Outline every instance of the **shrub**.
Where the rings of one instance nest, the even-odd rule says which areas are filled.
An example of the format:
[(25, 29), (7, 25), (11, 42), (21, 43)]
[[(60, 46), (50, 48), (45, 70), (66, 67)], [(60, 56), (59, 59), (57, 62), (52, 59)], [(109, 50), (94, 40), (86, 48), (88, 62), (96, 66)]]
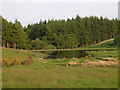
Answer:
[(21, 61), (16, 58), (12, 60), (4, 59), (1, 60), (0, 63), (1, 66), (7, 66), (12, 65), (10, 66), (17, 65), (27, 65), (32, 63), (33, 61), (31, 56), (30, 55), (27, 59), (21, 62), (19, 62)]
[(2, 63), (3, 67), (5, 65), (7, 65), (8, 67), (9, 63), (8, 59), (2, 59)]
[(28, 65), (32, 63), (33, 61), (31, 56), (29, 56), (28, 59), (25, 60), (21, 62), (21, 65)]
[(35, 50), (44, 49), (47, 45), (48, 44), (38, 38), (34, 39), (36, 40), (31, 40), (30, 44), (31, 46), (30, 45), (31, 49), (37, 49)]
[(32, 50), (36, 49), (34, 50), (45, 49), (56, 49), (56, 47), (50, 44), (49, 46), (48, 43), (45, 41), (41, 40), (38, 38), (34, 39), (36, 40), (31, 40), (29, 45), (28, 46), (29, 49), (34, 49)]
[(56, 49), (56, 47), (50, 44), (50, 45), (45, 46), (44, 48), (47, 49)]
[(20, 61), (16, 58), (14, 59), (11, 61), (10, 60), (10, 65), (19, 65), (20, 63)]

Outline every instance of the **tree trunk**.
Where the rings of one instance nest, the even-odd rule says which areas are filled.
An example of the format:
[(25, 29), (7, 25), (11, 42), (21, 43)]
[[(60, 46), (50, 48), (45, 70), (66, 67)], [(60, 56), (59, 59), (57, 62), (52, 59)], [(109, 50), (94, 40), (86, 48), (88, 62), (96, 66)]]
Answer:
[(4, 43), (3, 45), (2, 45), (4, 49), (5, 47)]
[(13, 43), (13, 48), (16, 49), (16, 45), (17, 47), (16, 43)]
[(9, 43), (7, 41), (6, 45), (8, 49), (9, 47)]
[(85, 46), (88, 46), (88, 44), (87, 42)]
[(96, 44), (96, 41), (94, 41), (94, 44)]

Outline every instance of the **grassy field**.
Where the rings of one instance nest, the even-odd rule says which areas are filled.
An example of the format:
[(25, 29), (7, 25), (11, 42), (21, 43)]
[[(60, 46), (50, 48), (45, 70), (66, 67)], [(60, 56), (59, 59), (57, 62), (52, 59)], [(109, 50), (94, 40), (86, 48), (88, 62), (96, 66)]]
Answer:
[(62, 66), (54, 65), (54, 66), (50, 64), (44, 64), (40, 62), (37, 62), (33, 64), (28, 66), (21, 66), (7, 67), (3, 68), (3, 88), (117, 88), (118, 86), (118, 69), (115, 67), (110, 67), (102, 68), (104, 67), (88, 68), (83, 68), (79, 66), (75, 66), (71, 67)]
[[(3, 58), (8, 58), (6, 59), (12, 60), (13, 58), (17, 58), (20, 60), (26, 59), (29, 56), (33, 56), (33, 63), (29, 65), (18, 65), (12, 66), (6, 67), (8, 66), (3, 66), (2, 75), (3, 79), (2, 80), (3, 88), (118, 88), (118, 69), (116, 66), (108, 67), (81, 67), (80, 65), (74, 66), (66, 66), (66, 63), (70, 61), (74, 61), (76, 59), (40, 59), (38, 58), (43, 58), (47, 56), (48, 55), (32, 51), (10, 50), (12, 49), (2, 49), (3, 53)], [(78, 59), (81, 62), (85, 60), (100, 60), (96, 58), (99, 57), (112, 57), (117, 59), (118, 57), (118, 51), (87, 51), (88, 54), (92, 54), (93, 56), (94, 57), (85, 58), (85, 57)]]
[(28, 51), (21, 50), (7, 49), (2, 49), (2, 58), (7, 58), (9, 60), (13, 60), (11, 59), (18, 58), (20, 60), (24, 60), (28, 57), (31, 56), (36, 58), (34, 59), (39, 58), (43, 58), (47, 56), (47, 54), (38, 53), (33, 51), (27, 50)]

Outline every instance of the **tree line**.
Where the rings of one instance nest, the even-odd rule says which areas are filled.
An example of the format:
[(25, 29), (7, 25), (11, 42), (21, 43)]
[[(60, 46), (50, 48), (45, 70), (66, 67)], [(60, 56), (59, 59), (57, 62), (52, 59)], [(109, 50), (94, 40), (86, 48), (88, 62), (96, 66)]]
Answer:
[(65, 20), (64, 19), (60, 20), (55, 20), (53, 19), (46, 21), (47, 20), (43, 21), (41, 19), (39, 23), (31, 24), (30, 23), (27, 27), (23, 27), (20, 22), (16, 19), (14, 23), (8, 21), (1, 16), (2, 20), (2, 45), (3, 47), (21, 49), (56, 49), (54, 48), (60, 49), (77, 48), (92, 45), (108, 39), (114, 38), (117, 36), (118, 32), (118, 20), (116, 19), (111, 19), (101, 17), (99, 18), (95, 16), (86, 17), (82, 18), (78, 15), (74, 18)]

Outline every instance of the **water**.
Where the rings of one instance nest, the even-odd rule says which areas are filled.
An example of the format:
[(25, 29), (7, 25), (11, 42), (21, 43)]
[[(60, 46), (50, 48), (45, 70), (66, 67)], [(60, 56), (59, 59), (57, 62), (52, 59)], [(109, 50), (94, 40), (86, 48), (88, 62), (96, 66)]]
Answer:
[(49, 51), (45, 51), (43, 52), (42, 50), (42, 53), (50, 54), (49, 55), (47, 58), (55, 59), (62, 58), (80, 58), (86, 56), (87, 54), (85, 51), (81, 50), (67, 50), (65, 51), (51, 51), (53, 52)]
[[(36, 51), (39, 52), (44, 53), (48, 55), (45, 59), (49, 59), (47, 58), (52, 59), (68, 58), (79, 58), (84, 57), (88, 55), (86, 51), (97, 51), (95, 52), (100, 51), (115, 51), (111, 49), (104, 50), (102, 49), (100, 50), (71, 50), (57, 51)], [(93, 54), (92, 56), (94, 56)]]

